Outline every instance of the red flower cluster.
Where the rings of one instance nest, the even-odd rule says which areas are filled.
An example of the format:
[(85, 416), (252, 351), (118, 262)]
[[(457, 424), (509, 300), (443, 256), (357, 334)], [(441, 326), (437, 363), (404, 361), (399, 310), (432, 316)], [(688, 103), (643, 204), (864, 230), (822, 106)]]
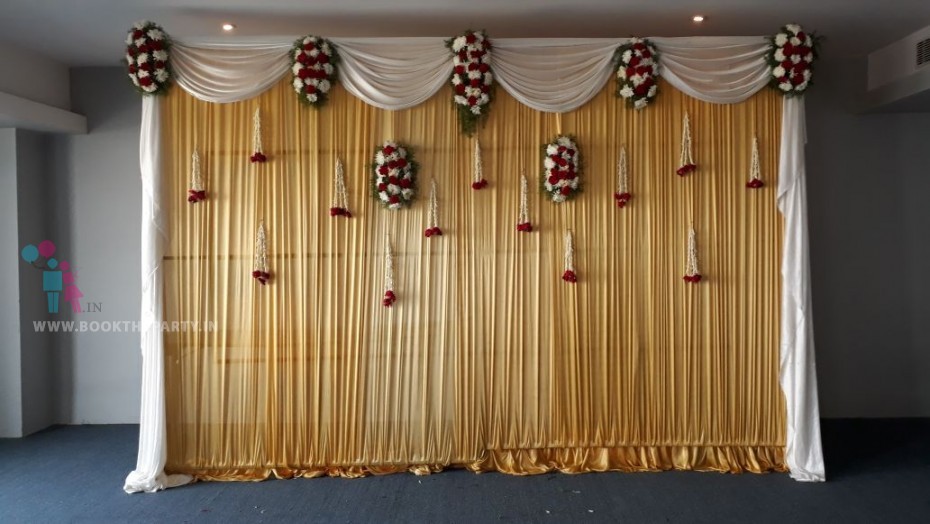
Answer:
[(376, 150), (375, 157), (373, 184), (376, 195), (380, 201), (390, 209), (397, 209), (410, 204), (415, 194), (415, 178), (417, 165), (413, 158), (412, 154), (405, 146), (389, 141)]
[(616, 74), (618, 81), (617, 95), (629, 101), (627, 102), (637, 109), (643, 109), (657, 94), (658, 64), (658, 54), (654, 46), (646, 39), (632, 38), (628, 43), (618, 49), (619, 63)]
[(336, 50), (327, 40), (309, 35), (295, 42), (292, 51), (292, 62), (293, 86), (300, 100), (315, 105), (324, 102), (336, 78), (335, 64), (337, 60)]
[(427, 228), (424, 233), (425, 237), (430, 238), (428, 237), (437, 236), (442, 236), (442, 232), (440, 228), (438, 227), (430, 227), (432, 228)]
[(330, 207), (330, 216), (334, 217), (338, 216), (342, 216), (351, 219), (352, 215), (347, 209), (339, 207)]
[(126, 42), (127, 46), (126, 55), (126, 62), (129, 76), (135, 86), (145, 94), (154, 94), (167, 85), (170, 77), (168, 69), (168, 56), (169, 44), (167, 36), (159, 26), (151, 22), (138, 22), (127, 35)]
[(562, 280), (573, 284), (577, 282), (577, 277), (574, 271), (570, 270), (566, 270), (563, 274), (562, 276)]
[(193, 189), (189, 189), (188, 193), (188, 197), (187, 199), (189, 203), (197, 203), (206, 199), (206, 191), (202, 190), (198, 191)]
[(473, 190), (480, 190), (487, 187), (489, 183), (484, 179), (479, 180), (481, 181), (473, 182), (471, 186)]
[(799, 25), (790, 24), (783, 27), (780, 32), (773, 37), (767, 60), (771, 68), (771, 85), (788, 96), (802, 94), (810, 84), (812, 76), (812, 65), (816, 55), (817, 37), (812, 34), (805, 33)]
[(459, 110), (460, 126), (465, 133), (470, 135), (474, 132), (477, 121), (482, 115), (485, 108), (491, 101), (491, 90), (493, 82), (490, 65), (491, 55), (491, 43), (482, 32), (469, 31), (464, 34), (447, 42), (448, 47), (453, 51), (453, 73), (451, 79), (454, 94), (453, 99)]
[(552, 200), (557, 203), (563, 202), (577, 192), (580, 186), (579, 171), (580, 156), (576, 144), (572, 138), (567, 136), (558, 136), (555, 142), (546, 145), (544, 152), (544, 163), (543, 184), (546, 191), (550, 193)]
[(631, 193), (625, 192), (623, 193), (615, 193), (614, 197), (616, 202), (617, 207), (624, 208), (629, 201), (632, 197)]
[(261, 152), (254, 152), (250, 157), (250, 161), (253, 163), (263, 163), (267, 161), (267, 157)]
[(271, 274), (265, 271), (257, 270), (252, 271), (252, 277), (257, 280), (258, 280), (260, 284), (265, 285), (271, 279)]
[(382, 303), (384, 307), (391, 307), (396, 300), (396, 296), (392, 290), (385, 291)]
[(748, 182), (747, 181), (746, 187), (752, 189), (756, 189), (760, 188), (764, 186), (764, 184), (762, 180), (757, 178), (753, 178), (753, 179)]
[(533, 228), (530, 222), (523, 222), (525, 223), (521, 223), (517, 224), (517, 231), (520, 232), (528, 233), (533, 231)]
[(683, 280), (689, 283), (697, 283), (701, 281), (703, 277), (699, 274), (696, 274), (692, 275), (684, 275)]
[(696, 171), (698, 165), (694, 164), (685, 164), (677, 169), (677, 174), (682, 177), (687, 175)]

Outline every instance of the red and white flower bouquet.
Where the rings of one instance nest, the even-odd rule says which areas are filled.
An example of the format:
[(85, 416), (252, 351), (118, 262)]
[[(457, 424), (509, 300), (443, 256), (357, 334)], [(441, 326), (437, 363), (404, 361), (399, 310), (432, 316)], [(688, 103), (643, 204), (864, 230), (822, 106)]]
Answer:
[(564, 135), (559, 135), (554, 142), (548, 144), (543, 147), (543, 175), (542, 182), (543, 188), (549, 195), (553, 202), (560, 203), (573, 198), (580, 190), (581, 161), (578, 147), (573, 137)]
[(493, 96), (493, 75), (491, 71), (491, 42), (482, 31), (469, 31), (445, 43), (453, 53), (453, 71), (451, 82), (454, 91), (453, 98), (459, 114), (460, 127), (465, 134), (472, 135), (475, 131), (479, 120), (487, 115)]
[(806, 33), (798, 24), (788, 24), (781, 29), (779, 33), (772, 37), (767, 60), (771, 68), (771, 77), (770, 85), (780, 91), (787, 96), (795, 96), (803, 94), (811, 83), (812, 75), (812, 66), (818, 55), (818, 43), (819, 37), (812, 33)]
[(630, 39), (628, 43), (618, 48), (617, 52), (618, 60), (618, 66), (616, 74), (618, 83), (617, 90), (617, 95), (627, 100), (628, 104), (637, 109), (643, 109), (657, 96), (657, 83), (659, 76), (658, 52), (653, 44), (648, 40), (634, 37)]
[(416, 196), (416, 177), (418, 165), (408, 147), (392, 141), (387, 141), (375, 151), (372, 182), (374, 195), (382, 204), (390, 209), (395, 210), (409, 206)]
[(338, 55), (334, 46), (328, 40), (312, 35), (308, 35), (294, 43), (291, 54), (292, 72), (292, 83), (299, 100), (312, 106), (317, 107), (326, 102), (329, 93), (337, 78)]
[(138, 90), (144, 94), (161, 94), (167, 90), (171, 77), (169, 61), (170, 40), (162, 28), (153, 22), (141, 21), (135, 23), (127, 35), (126, 42), (127, 47), (125, 59), (128, 67), (128, 76)]

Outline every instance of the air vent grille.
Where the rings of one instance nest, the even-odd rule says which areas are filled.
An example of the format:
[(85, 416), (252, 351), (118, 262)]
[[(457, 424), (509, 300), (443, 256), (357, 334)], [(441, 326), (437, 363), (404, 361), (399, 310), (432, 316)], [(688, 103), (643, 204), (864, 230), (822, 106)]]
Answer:
[(917, 60), (916, 67), (921, 67), (927, 64), (930, 64), (930, 38), (921, 41), (917, 43), (917, 54), (916, 52)]

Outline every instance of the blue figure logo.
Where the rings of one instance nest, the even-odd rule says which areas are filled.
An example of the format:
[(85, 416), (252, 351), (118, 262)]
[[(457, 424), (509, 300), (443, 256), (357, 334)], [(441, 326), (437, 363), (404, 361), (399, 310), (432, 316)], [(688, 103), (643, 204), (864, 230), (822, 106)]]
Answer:
[[(60, 299), (63, 291), (65, 301), (71, 303), (73, 313), (81, 312), (79, 300), (82, 295), (74, 282), (74, 275), (69, 264), (65, 262), (59, 263), (57, 259), (53, 258), (56, 248), (52, 241), (46, 240), (39, 243), (38, 247), (30, 244), (23, 248), (21, 254), (23, 259), (34, 267), (43, 271), (43, 291), (47, 294), (48, 313), (58, 313)], [(40, 262), (40, 257), (45, 259), (44, 263)]]

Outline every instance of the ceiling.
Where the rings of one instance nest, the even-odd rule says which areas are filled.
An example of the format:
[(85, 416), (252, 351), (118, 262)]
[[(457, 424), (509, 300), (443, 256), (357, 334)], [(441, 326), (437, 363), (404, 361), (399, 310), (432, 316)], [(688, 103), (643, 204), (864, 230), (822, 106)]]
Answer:
[[(159, 22), (174, 38), (209, 38), (224, 39), (263, 36), (286, 36), (290, 38), (309, 33), (331, 36), (448, 36), (469, 28), (485, 28), (492, 37), (612, 37), (623, 36), (764, 35), (773, 33), (784, 23), (797, 22), (828, 37), (823, 50), (826, 55), (860, 56), (930, 24), (930, 0), (702, 0), (222, 0), (4, 0), (0, 18), (0, 40), (38, 52), (71, 66), (117, 65), (122, 55), (123, 38), (131, 23), (142, 18)], [(220, 27), (224, 21), (238, 25), (233, 34), (224, 34)], [(700, 13), (707, 18), (702, 25), (693, 24), (690, 16)]]

